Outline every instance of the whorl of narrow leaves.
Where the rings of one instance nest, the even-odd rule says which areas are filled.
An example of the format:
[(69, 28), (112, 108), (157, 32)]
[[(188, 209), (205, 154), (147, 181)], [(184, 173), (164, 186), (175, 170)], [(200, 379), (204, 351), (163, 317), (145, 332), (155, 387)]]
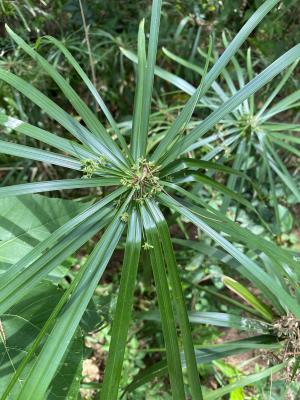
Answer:
[[(130, 391), (153, 378), (168, 373), (174, 399), (184, 399), (186, 395), (194, 400), (202, 400), (202, 393), (197, 365), (228, 355), (266, 346), (277, 348), (281, 345), (274, 336), (265, 334), (263, 338), (251, 338), (246, 342), (225, 345), (220, 349), (206, 349), (195, 352), (190, 321), (244, 329), (245, 325), (265, 330), (277, 315), (287, 311), (289, 318), (299, 319), (299, 289), (295, 283), (300, 277), (292, 254), (253, 234), (226, 217), (225, 213), (212, 207), (192, 189), (197, 183), (224, 195), (224, 210), (232, 200), (260, 218), (260, 214), (248, 200), (234, 190), (237, 179), (249, 183), (260, 196), (260, 189), (241, 168), (243, 164), (238, 156), (232, 167), (211, 160), (226, 148), (231, 155), (231, 144), (240, 139), (239, 152), (245, 152), (247, 137), (263, 123), (270, 136), (260, 131), (256, 145), (264, 155), (275, 199), (273, 176), (275, 172), (299, 199), (299, 190), (271, 144), (270, 138), (287, 150), (291, 147), (281, 135), (279, 125), (275, 128), (266, 123), (272, 116), (298, 102), (299, 93), (285, 99), (267, 110), (278, 91), (272, 93), (263, 111), (254, 116), (254, 93), (290, 66), (283, 86), (300, 55), (300, 45), (295, 46), (254, 78), (251, 66), (251, 52), (247, 53), (247, 69), (250, 81), (246, 84), (235, 56), (249, 35), (279, 0), (267, 0), (261, 5), (231, 42), (218, 60), (212, 60), (212, 39), (209, 44), (203, 67), (193, 68), (201, 74), (197, 90), (176, 76), (156, 67), (156, 61), (162, 0), (153, 0), (149, 35), (145, 34), (144, 20), (140, 25), (138, 35), (138, 57), (126, 53), (137, 62), (137, 85), (134, 104), (132, 132), (127, 142), (100, 95), (76, 60), (61, 42), (48, 36), (44, 40), (57, 48), (80, 77), (105, 115), (111, 129), (107, 129), (57, 69), (8, 27), (10, 38), (53, 79), (77, 114), (67, 112), (29, 83), (0, 67), (0, 79), (24, 95), (71, 135), (71, 140), (2, 113), (0, 117), (1, 125), (46, 144), (52, 151), (5, 141), (0, 141), (0, 153), (29, 159), (70, 169), (77, 174), (76, 178), (16, 185), (0, 188), (0, 199), (27, 194), (83, 188), (110, 187), (107, 195), (79, 211), (77, 215), (48, 231), (45, 237), (35, 237), (36, 243), (0, 276), (0, 338), (4, 347), (8, 341), (1, 317), (15, 306), (66, 259), (97, 234), (101, 234), (91, 253), (35, 338), (24, 350), (27, 354), (10, 374), (7, 387), (0, 394), (2, 400), (10, 398), (44, 400), (72, 348), (72, 342), (101, 277), (122, 237), (126, 234), (124, 260), (107, 364), (100, 399), (118, 399), (122, 367), (141, 252), (145, 251), (150, 261), (156, 290), (166, 358), (139, 374), (126, 391)], [(240, 284), (227, 280), (227, 284), (249, 303), (240, 307), (265, 321), (256, 321), (223, 313), (211, 313), (207, 315), (191, 315), (187, 310), (180, 276), (165, 216), (170, 211), (183, 216), (210, 237), (215, 244), (213, 248), (201, 248), (202, 252), (235, 269), (260, 290), (270, 306), (259, 300)], [(191, 97), (155, 148), (149, 146), (149, 121), (155, 73), (189, 93)], [(191, 158), (192, 151), (214, 140), (205, 135), (217, 125), (221, 132), (231, 113), (237, 128), (242, 126), (242, 133), (233, 139), (231, 129), (227, 137), (201, 160)], [(285, 364), (280, 364), (209, 393), (207, 399), (219, 398), (233, 389), (267, 377), (283, 368)], [(219, 98), (212, 108), (211, 114), (186, 135), (186, 129), (198, 105), (203, 104), (209, 108), (212, 104), (208, 94), (211, 87)], [(230, 61), (234, 62), (240, 87), (231, 97), (215, 80), (222, 74), (231, 83), (225, 68)], [(286, 336), (286, 328), (291, 320), (277, 319), (275, 331), (279, 337)], [(215, 171), (230, 178), (226, 187), (211, 177)], [(35, 213), (41, 221), (41, 228), (47, 229), (44, 212), (38, 208)], [(26, 196), (20, 196), (25, 207), (32, 207)], [(235, 242), (243, 244), (251, 252), (245, 254)], [(295, 137), (287, 136), (287, 141), (299, 143)], [(182, 369), (187, 369), (187, 386)], [(244, 106), (248, 116), (239, 114)], [(18, 224), (19, 216), (9, 223)], [(22, 386), (17, 384), (22, 376)]]

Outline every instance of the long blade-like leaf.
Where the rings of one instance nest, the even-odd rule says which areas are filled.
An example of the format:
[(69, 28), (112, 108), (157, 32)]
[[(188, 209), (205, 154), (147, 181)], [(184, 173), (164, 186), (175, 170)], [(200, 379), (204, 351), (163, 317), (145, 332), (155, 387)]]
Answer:
[(23, 121), (16, 118), (10, 117), (4, 114), (0, 114), (0, 125), (5, 127), (11, 129), (38, 140), (62, 151), (71, 154), (77, 158), (88, 159), (97, 159), (97, 155), (93, 152), (86, 149), (82, 146), (75, 142), (70, 140), (65, 139), (59, 136), (40, 128)]
[(143, 152), (143, 148), (145, 148), (146, 138), (146, 134), (148, 134), (146, 131), (144, 115), (144, 107), (145, 85), (145, 78), (147, 65), (146, 54), (145, 41), (144, 24), (144, 20), (142, 20), (139, 26), (138, 39), (138, 58), (137, 77), (137, 81), (135, 97), (134, 101), (133, 124), (132, 128), (131, 147), (131, 151), (133, 157), (136, 161)]
[(147, 200), (147, 204), (156, 223), (162, 244), (163, 251), (168, 269), (168, 274), (178, 316), (180, 328), (181, 330), (185, 356), (187, 364), (187, 370), (192, 398), (202, 400), (202, 395), (194, 350), (192, 336), (186, 307), (176, 261), (168, 227), (166, 222), (162, 214), (154, 201)]
[(217, 243), (222, 247), (238, 261), (239, 261), (250, 276), (252, 276), (259, 281), (265, 286), (267, 285), (269, 289), (275, 296), (279, 298), (283, 305), (298, 317), (300, 314), (299, 306), (296, 300), (287, 293), (276, 280), (273, 279), (253, 261), (219, 234), (211, 228), (197, 216), (187, 208), (169, 196), (160, 193), (160, 198), (164, 204), (183, 215), (207, 234)]
[(29, 159), (44, 162), (44, 163), (58, 165), (63, 167), (77, 170), (81, 170), (81, 165), (79, 161), (70, 157), (65, 156), (44, 150), (42, 150), (23, 145), (7, 142), (0, 140), (0, 153)]
[(128, 151), (128, 147), (119, 129), (117, 124), (104, 102), (97, 90), (84, 71), (69, 51), (63, 44), (63, 43), (53, 37), (49, 36), (45, 36), (45, 39), (51, 43), (52, 43), (64, 54), (66, 58), (69, 62), (74, 68), (92, 94), (97, 103), (105, 115), (117, 137), (123, 149), (128, 156), (130, 156), (130, 152)]
[[(181, 112), (169, 129), (162, 140), (151, 158), (152, 160), (157, 161), (161, 156), (173, 139), (182, 132), (189, 122), (191, 118), (197, 104), (203, 93), (205, 78), (208, 70), (209, 62), (209, 57), (207, 57), (206, 62), (201, 79), (200, 83), (196, 91), (186, 104)], [(212, 49), (212, 40), (210, 37), (210, 40), (208, 52), (210, 57)]]
[(233, 96), (216, 110), (200, 124), (190, 132), (188, 136), (180, 140), (168, 150), (169, 156), (164, 161), (165, 164), (175, 159), (179, 155), (183, 153), (194, 143), (217, 123), (226, 115), (232, 111), (246, 99), (257, 91), (287, 67), (300, 57), (300, 45), (296, 45), (291, 49), (275, 61), (268, 67), (240, 90)]
[(125, 162), (125, 160), (119, 149), (110, 137), (102, 124), (70, 85), (48, 61), (40, 55), (21, 38), (6, 25), (6, 29), (12, 39), (31, 57), (38, 62), (41, 67), (49, 74), (59, 87), (86, 124), (90, 132), (99, 136), (109, 149), (113, 150), (114, 154), (118, 156), (119, 159)]
[(162, 327), (167, 353), (168, 367), (171, 386), (173, 397), (179, 400), (185, 398), (182, 373), (179, 350), (177, 338), (176, 327), (173, 311), (165, 268), (165, 263), (159, 238), (159, 234), (155, 222), (145, 207), (143, 205), (141, 209), (143, 224), (146, 235), (147, 243), (150, 247), (150, 258), (155, 282), (157, 293), (159, 308), (161, 315)]
[(141, 246), (141, 223), (137, 211), (133, 209), (130, 215), (125, 251), (117, 303), (112, 329), (109, 353), (106, 365), (101, 394), (101, 400), (113, 400), (118, 398), (118, 388), (121, 375), (124, 355), (133, 301), (134, 290)]
[(87, 188), (109, 186), (118, 185), (120, 181), (116, 178), (93, 178), (89, 179), (71, 179), (57, 180), (38, 182), (23, 184), (13, 185), (0, 188), (0, 197), (18, 196), (31, 193), (37, 193), (54, 191), (63, 190), (69, 190), (81, 188)]
[(121, 207), (116, 214), (114, 219), (96, 246), (88, 259), (85, 271), (80, 282), (74, 291), (58, 318), (56, 323), (44, 345), (42, 350), (35, 362), (18, 396), (18, 400), (34, 397), (37, 400), (43, 400), (47, 389), (56, 372), (59, 365), (77, 328), (84, 312), (103, 273), (119, 240), (124, 229), (124, 224), (121, 220), (121, 215), (126, 209), (132, 195), (130, 195)]
[[(201, 346), (199, 350), (196, 350), (197, 364), (206, 364), (211, 362), (211, 361), (226, 357), (235, 354), (239, 354), (247, 352), (252, 349), (277, 349), (281, 348), (281, 344), (273, 336), (263, 335), (236, 341), (234, 341), (219, 345), (209, 345)], [(163, 360), (143, 370), (136, 376), (131, 384), (129, 384), (124, 393), (130, 393), (139, 387), (158, 377), (166, 376), (167, 372), (167, 365), (166, 360)], [(185, 367), (185, 361), (183, 357), (183, 364)]]
[(95, 152), (104, 156), (118, 167), (124, 168), (124, 164), (112, 153), (110, 149), (95, 136), (90, 133), (88, 129), (87, 129), (55, 103), (33, 86), (14, 74), (0, 68), (0, 79), (7, 83), (23, 94), (48, 114), (52, 118), (62, 125), (66, 129), (76, 138)]
[(147, 66), (145, 76), (145, 86), (143, 104), (143, 108), (144, 116), (143, 114), (144, 123), (143, 125), (144, 131), (140, 133), (143, 140), (141, 150), (141, 157), (145, 154), (148, 134), (150, 111), (151, 113), (151, 104), (153, 87), (154, 75), (154, 70), (156, 62), (156, 58), (158, 41), (160, 22), (161, 9), (162, 5), (162, 0), (153, 0), (152, 7), (151, 19), (149, 39), (148, 47), (147, 60)]

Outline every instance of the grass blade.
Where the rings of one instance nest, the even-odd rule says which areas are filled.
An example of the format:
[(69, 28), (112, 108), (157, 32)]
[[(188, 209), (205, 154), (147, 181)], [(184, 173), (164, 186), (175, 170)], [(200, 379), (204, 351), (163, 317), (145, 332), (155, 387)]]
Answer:
[(217, 389), (212, 392), (208, 392), (205, 396), (205, 400), (214, 400), (222, 398), (225, 395), (229, 393), (238, 388), (244, 387), (258, 382), (272, 375), (277, 373), (285, 367), (286, 367), (286, 363), (283, 363), (264, 370), (258, 373), (252, 374), (237, 380), (233, 383), (225, 386), (219, 389)]
[(66, 139), (23, 121), (12, 117), (10, 117), (4, 114), (0, 114), (0, 125), (33, 138), (49, 145), (57, 149), (72, 155), (77, 158), (88, 159), (88, 158), (97, 159), (97, 155), (93, 152), (87, 150), (77, 143), (73, 141)]
[[(206, 364), (211, 362), (211, 361), (237, 354), (241, 354), (253, 349), (260, 349), (264, 348), (269, 349), (279, 349), (281, 346), (274, 337), (265, 335), (229, 342), (225, 344), (217, 345), (209, 345), (201, 346), (201, 349), (196, 351), (197, 360), (197, 364)], [(132, 383), (128, 385), (123, 395), (128, 392), (130, 393), (139, 387), (156, 378), (167, 374), (167, 365), (166, 360), (163, 360), (141, 371), (134, 379)], [(183, 365), (185, 365), (185, 361), (183, 358)]]
[(141, 156), (145, 156), (144, 155), (146, 151), (146, 146), (148, 134), (149, 122), (149, 118), (151, 110), (151, 104), (153, 87), (154, 75), (154, 70), (156, 62), (156, 58), (158, 41), (160, 22), (161, 9), (162, 5), (162, 0), (153, 0), (152, 4), (152, 8), (150, 30), (147, 58), (147, 64), (145, 76), (145, 86), (143, 103), (143, 108), (144, 116), (143, 114), (144, 123), (143, 125), (144, 131), (140, 133), (143, 140), (141, 151), (142, 151)]
[(268, 306), (260, 301), (257, 297), (252, 294), (247, 288), (235, 280), (229, 277), (225, 276), (224, 276), (222, 280), (225, 286), (242, 298), (255, 309), (260, 313), (263, 318), (269, 322), (272, 322), (273, 318), (273, 316), (272, 312)]

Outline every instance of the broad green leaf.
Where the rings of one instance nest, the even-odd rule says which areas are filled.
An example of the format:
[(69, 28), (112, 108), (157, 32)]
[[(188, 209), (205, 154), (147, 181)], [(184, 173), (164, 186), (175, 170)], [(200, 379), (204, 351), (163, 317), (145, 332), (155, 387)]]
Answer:
[[(48, 251), (62, 239), (67, 235), (74, 231), (74, 228), (90, 218), (91, 216), (95, 221), (95, 215), (100, 214), (105, 207), (126, 191), (126, 189), (120, 188), (103, 199), (88, 207), (86, 205), (82, 205), (82, 210), (77, 209), (78, 203), (72, 201), (72, 206), (75, 207), (74, 214), (69, 215), (68, 221), (62, 224), (59, 228), (57, 224), (53, 233), (49, 232), (49, 237), (43, 238), (45, 240), (38, 241), (31, 245), (32, 250), (25, 256), (22, 253), (22, 259), (11, 267), (8, 274), (2, 275), (0, 285), (1, 289), (9, 282), (15, 279), (19, 272), (29, 266), (34, 261), (43, 255), (46, 256)], [(15, 199), (21, 210), (23, 202), (24, 202), (24, 211), (29, 212), (30, 208), (30, 204), (34, 204), (34, 199), (40, 199), (42, 205), (44, 201), (46, 205), (49, 199), (46, 197), (37, 195), (35, 196), (24, 196), (25, 201), (20, 197)], [(52, 222), (47, 213), (46, 214), (42, 213), (41, 216), (37, 215), (36, 217), (38, 221), (43, 217)], [(8, 203), (12, 204), (12, 199), (7, 199), (5, 200), (0, 200), (8, 207)], [(53, 208), (45, 206), (46, 210), (48, 209), (51, 215)], [(65, 200), (59, 200), (56, 204), (60, 204)], [(29, 221), (31, 221), (32, 216), (29, 214)], [(28, 222), (29, 226), (30, 227), (32, 223)], [(61, 206), (62, 210), (66, 207)], [(36, 212), (33, 209), (31, 213)], [(10, 238), (14, 238), (13, 234)], [(7, 275), (9, 279), (5, 279)], [(11, 226), (10, 221), (8, 226)]]
[[(0, 296), (0, 312), (3, 312), (20, 300), (36, 285), (43, 279), (47, 277), (53, 270), (82, 246), (98, 232), (110, 222), (111, 218), (111, 209), (105, 209), (94, 215), (99, 218), (96, 222), (91, 219), (85, 221), (79, 226), (75, 228), (70, 234), (66, 236), (58, 243), (45, 253), (42, 253), (39, 258), (32, 262), (23, 270), (19, 270), (15, 267), (20, 264), (24, 265), (24, 260), (31, 258), (31, 253), (35, 251), (35, 248), (18, 262), (11, 267), (3, 276), (3, 287)], [(46, 239), (42, 244), (48, 240)]]
[[(117, 195), (116, 191), (80, 214), (59, 228), (48, 238), (37, 245), (24, 257), (10, 268), (6, 273), (2, 275), (1, 283), (0, 306), (0, 313), (6, 310), (25, 295), (31, 287), (35, 285), (58, 265), (80, 247), (111, 220), (111, 208), (105, 205)], [(70, 233), (67, 232), (72, 229)]]
[(50, 198), (38, 195), (28, 195), (18, 197), (0, 198), (0, 263), (2, 271), (6, 269), (8, 265), (14, 264), (27, 254), (33, 248), (48, 237), (59, 227), (64, 224), (76, 215), (82, 212), (87, 208), (87, 204), (80, 203), (68, 200)]
[[(48, 282), (42, 282), (33, 290), (19, 303), (9, 310), (8, 313), (1, 316), (2, 326), (6, 336), (5, 345), (0, 341), (0, 355), (2, 359), (0, 369), (1, 378), (0, 383), (0, 396), (2, 396), (11, 378), (18, 367), (22, 359), (32, 344), (36, 336), (50, 315), (53, 308), (59, 301), (62, 295), (63, 291)], [(73, 384), (73, 390), (79, 390), (80, 382), (78, 378), (81, 373), (81, 368), (83, 345), (81, 340), (78, 336), (72, 343), (69, 351), (63, 364), (60, 365), (58, 374), (48, 395), (47, 399), (52, 399), (56, 398), (65, 399), (62, 394), (67, 393), (65, 389)], [(15, 398), (20, 390), (21, 384), (29, 373), (29, 369), (32, 364), (28, 364), (21, 374), (11, 395)], [(35, 357), (41, 349), (41, 347), (36, 349)]]

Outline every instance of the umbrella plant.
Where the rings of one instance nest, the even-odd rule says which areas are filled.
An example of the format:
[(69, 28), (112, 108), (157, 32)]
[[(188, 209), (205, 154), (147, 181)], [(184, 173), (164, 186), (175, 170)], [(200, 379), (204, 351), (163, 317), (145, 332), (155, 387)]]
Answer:
[[(187, 309), (167, 221), (170, 211), (184, 217), (210, 237), (223, 252), (231, 257), (233, 267), (256, 286), (265, 298), (272, 302), (270, 309), (260, 303), (258, 321), (252, 324), (274, 334), (249, 340), (248, 346), (263, 347), (271, 342), (277, 346), (277, 336), (273, 321), (279, 321), (281, 315), (291, 315), (296, 319), (300, 318), (297, 262), (293, 254), (239, 226), (199, 196), (188, 189), (195, 181), (186, 177), (209, 178), (207, 174), (215, 171), (248, 179), (244, 173), (211, 160), (205, 161), (186, 157), (191, 146), (199, 144), (203, 136), (256, 92), (300, 57), (300, 45), (293, 47), (215, 109), (188, 134), (184, 132), (197, 105), (253, 30), (279, 0), (267, 0), (252, 16), (210, 69), (210, 55), (206, 60), (199, 86), (168, 129), (159, 144), (149, 152), (147, 146), (162, 1), (153, 0), (149, 38), (147, 45), (143, 21), (139, 24), (137, 81), (133, 113), (133, 125), (128, 143), (122, 135), (117, 124), (98, 92), (71, 53), (58, 40), (45, 36), (44, 41), (58, 48), (78, 74), (92, 95), (111, 126), (107, 130), (91, 109), (87, 106), (65, 78), (33, 48), (7, 27), (7, 31), (16, 44), (38, 63), (39, 67), (47, 72), (77, 113), (68, 113), (30, 84), (9, 71), (0, 69), (0, 79), (24, 95), (66, 131), (68, 135), (62, 136), (2, 113), (0, 119), (1, 126), (41, 141), (55, 150), (40, 149), (2, 140), (0, 146), (1, 153), (56, 165), (77, 172), (77, 178), (28, 183), (0, 188), (0, 195), (4, 200), (13, 202), (17, 195), (29, 209), (35, 196), (28, 202), (25, 195), (83, 188), (106, 187), (106, 195), (95, 199), (83, 209), (73, 210), (73, 217), (62, 224), (9, 267), (1, 276), (0, 289), (1, 341), (9, 364), (11, 360), (9, 343), (16, 338), (7, 334), (10, 315), (18, 315), (20, 306), (61, 263), (97, 233), (102, 232), (86, 262), (75, 274), (68, 287), (48, 311), (48, 316), (26, 348), (26, 352), (18, 353), (8, 384), (1, 391), (2, 400), (11, 396), (16, 399), (43, 399), (52, 393), (58, 374), (65, 365), (68, 354), (73, 355), (73, 345), (80, 334), (79, 325), (107, 266), (121, 238), (125, 236), (125, 250), (118, 296), (111, 332), (111, 342), (100, 396), (102, 400), (117, 398), (139, 264), (142, 251), (147, 252), (151, 263), (167, 357), (152, 369), (159, 374), (168, 372), (173, 399), (183, 399), (190, 396), (194, 399), (202, 399), (202, 392), (197, 365), (247, 348), (247, 344), (231, 345), (213, 352), (205, 350), (195, 353)], [(232, 190), (227, 190), (225, 194), (254, 212), (251, 203)], [(209, 315), (201, 321), (220, 324), (229, 316)], [(280, 364), (254, 378), (261, 379), (284, 367)], [(69, 398), (77, 398), (75, 379), (68, 390)], [(250, 251), (244, 253), (238, 243), (244, 244)], [(210, 178), (206, 181), (215, 188), (216, 181)], [(184, 383), (183, 368), (186, 372), (188, 385)], [(43, 213), (42, 207), (36, 207), (36, 213)], [(38, 297), (43, 300), (43, 290)], [(181, 333), (178, 341), (177, 327)], [(216, 398), (212, 393), (206, 398)], [(22, 224), (16, 219), (14, 225)]]
[[(299, 131), (300, 127), (298, 123), (289, 123), (280, 121), (280, 114), (299, 107), (300, 91), (296, 90), (287, 96), (275, 102), (277, 97), (297, 66), (297, 59), (287, 70), (275, 87), (269, 87), (263, 98), (259, 96), (251, 95), (238, 106), (222, 118), (218, 122), (203, 139), (190, 145), (189, 150), (194, 151), (199, 149), (203, 152), (198, 156), (204, 161), (209, 161), (216, 158), (220, 164), (231, 164), (234, 169), (242, 170), (249, 176), (253, 176), (264, 188), (263, 199), (270, 198), (270, 205), (274, 207), (275, 215), (273, 230), (276, 235), (281, 235), (281, 222), (276, 185), (278, 180), (286, 191), (294, 197), (296, 202), (300, 202), (300, 193), (296, 177), (292, 175), (282, 159), (294, 158), (298, 160), (300, 155), (299, 148), (300, 140), (294, 133)], [(222, 70), (220, 76), (222, 80), (221, 84), (213, 82), (209, 92), (199, 100), (199, 106), (206, 108), (213, 112), (245, 86), (255, 75), (255, 64), (249, 47), (246, 53), (239, 51), (238, 56), (232, 56), (230, 65)], [(180, 77), (158, 67), (156, 67), (155, 73), (161, 78), (169, 82), (189, 95), (194, 95), (196, 88)], [(184, 59), (163, 47), (164, 54), (178, 64), (198, 74), (200, 80), (204, 73), (204, 69), (200, 66)], [(245, 190), (245, 185), (238, 180), (242, 178), (232, 174), (228, 179), (227, 189), (241, 191)], [(138, 62), (135, 54), (128, 50), (121, 48), (122, 53), (134, 62)], [(225, 213), (230, 203), (230, 197), (225, 195), (222, 209)], [(219, 56), (218, 51), (214, 51), (214, 57), (210, 57), (210, 62), (217, 62)], [(207, 60), (209, 55), (198, 47), (199, 54)], [(224, 48), (228, 47), (228, 41), (224, 32), (223, 37)], [(244, 62), (245, 68), (241, 65), (239, 58)], [(195, 124), (191, 124), (188, 130), (193, 129)]]

